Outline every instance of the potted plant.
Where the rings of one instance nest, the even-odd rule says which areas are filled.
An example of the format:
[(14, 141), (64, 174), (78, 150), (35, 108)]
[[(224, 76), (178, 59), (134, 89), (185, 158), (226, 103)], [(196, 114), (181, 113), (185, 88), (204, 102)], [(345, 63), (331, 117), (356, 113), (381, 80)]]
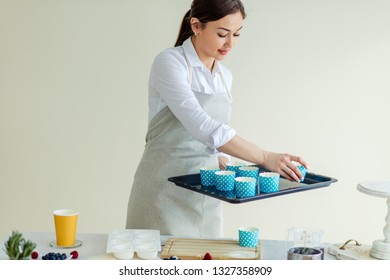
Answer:
[(12, 231), (12, 235), (9, 238), (5, 243), (5, 251), (11, 260), (25, 260), (30, 258), (31, 254), (36, 247), (36, 244), (30, 241), (23, 238), (22, 234), (16, 231)]

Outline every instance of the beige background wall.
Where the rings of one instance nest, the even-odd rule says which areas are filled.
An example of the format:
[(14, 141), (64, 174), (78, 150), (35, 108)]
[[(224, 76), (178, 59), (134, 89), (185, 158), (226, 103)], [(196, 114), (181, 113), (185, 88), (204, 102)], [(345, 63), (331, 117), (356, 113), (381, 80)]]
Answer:
[[(147, 119), (147, 80), (151, 62), (159, 51), (174, 44), (181, 19), (190, 5), (190, 0), (149, 1), (57, 0), (0, 0), (0, 236), (6, 236), (14, 229), (22, 231), (53, 231), (52, 209), (68, 207), (80, 209), (78, 232), (106, 233), (113, 229), (124, 228), (128, 198), (134, 173), (143, 150)], [(325, 229), (324, 241), (339, 242), (352, 238), (368, 243), (381, 238), (386, 210), (385, 200), (365, 195), (355, 189), (360, 181), (372, 179), (389, 179), (390, 132), (388, 123), (390, 119), (390, 1), (381, 0), (334, 0), (328, 1), (246, 0), (247, 17), (238, 45), (224, 63), (234, 72), (234, 107), (232, 125), (241, 135), (269, 150), (299, 154), (310, 163), (311, 171), (337, 178), (339, 182), (327, 188), (239, 205), (224, 204), (225, 228), (226, 237), (235, 237), (239, 225), (258, 225), (263, 239), (285, 239), (287, 229), (292, 226), (311, 226)]]

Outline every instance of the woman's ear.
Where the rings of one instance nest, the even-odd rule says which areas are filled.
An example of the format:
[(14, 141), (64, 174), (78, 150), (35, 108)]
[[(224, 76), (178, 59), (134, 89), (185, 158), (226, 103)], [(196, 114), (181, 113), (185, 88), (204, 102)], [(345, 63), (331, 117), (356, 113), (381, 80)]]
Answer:
[(190, 24), (193, 32), (196, 36), (199, 33), (200, 29), (200, 25), (201, 25), (199, 20), (196, 18), (192, 17), (190, 20)]

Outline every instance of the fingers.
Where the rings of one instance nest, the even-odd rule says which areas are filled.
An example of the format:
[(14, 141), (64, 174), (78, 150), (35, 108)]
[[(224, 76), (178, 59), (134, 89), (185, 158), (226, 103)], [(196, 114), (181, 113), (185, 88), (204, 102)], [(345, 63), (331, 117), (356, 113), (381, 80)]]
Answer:
[(302, 158), (298, 156), (292, 155), (287, 155), (290, 157), (291, 161), (295, 161), (301, 164), (307, 169), (308, 169), (308, 165), (306, 161)]
[(288, 154), (284, 154), (270, 153), (269, 162), (268, 167), (278, 173), (285, 178), (291, 181), (299, 182), (299, 181), (304, 178), (297, 166), (294, 162), (300, 163), (308, 170), (308, 165), (305, 160), (298, 156)]
[(297, 165), (292, 162), (293, 161), (297, 162), (301, 164), (307, 169), (308, 167), (307, 163), (300, 157), (293, 155), (286, 154), (285, 156), (288, 158), (286, 162), (284, 163), (286, 164), (284, 169), (283, 170), (290, 180), (298, 182), (302, 179), (303, 179), (303, 175), (302, 174), (298, 168)]
[(229, 159), (226, 157), (222, 156), (218, 156), (218, 160), (219, 166), (221, 170), (226, 170), (226, 165), (228, 161), (229, 163)]
[(302, 177), (302, 175), (296, 165), (290, 162), (288, 162), (283, 170), (286, 175), (288, 175), (288, 177), (287, 177), (289, 180), (299, 182)]
[(282, 170), (282, 171), (279, 172), (280, 175), (284, 178), (290, 181), (294, 181), (294, 179), (289, 176), (288, 173), (287, 173)]
[(219, 161), (219, 168), (222, 170), (226, 170), (226, 164), (223, 162)]

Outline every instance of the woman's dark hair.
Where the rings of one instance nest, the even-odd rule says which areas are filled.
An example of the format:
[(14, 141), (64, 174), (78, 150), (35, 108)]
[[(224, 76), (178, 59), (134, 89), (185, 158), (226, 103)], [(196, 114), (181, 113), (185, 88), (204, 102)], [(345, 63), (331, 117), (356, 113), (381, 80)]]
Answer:
[(237, 12), (241, 12), (243, 18), (245, 18), (245, 12), (243, 4), (240, 0), (193, 0), (191, 5), (191, 9), (186, 13), (182, 21), (180, 29), (177, 40), (174, 47), (182, 45), (184, 41), (194, 34), (191, 27), (190, 20), (193, 17), (197, 18), (204, 27), (209, 22), (218, 20), (228, 15), (233, 14)]

